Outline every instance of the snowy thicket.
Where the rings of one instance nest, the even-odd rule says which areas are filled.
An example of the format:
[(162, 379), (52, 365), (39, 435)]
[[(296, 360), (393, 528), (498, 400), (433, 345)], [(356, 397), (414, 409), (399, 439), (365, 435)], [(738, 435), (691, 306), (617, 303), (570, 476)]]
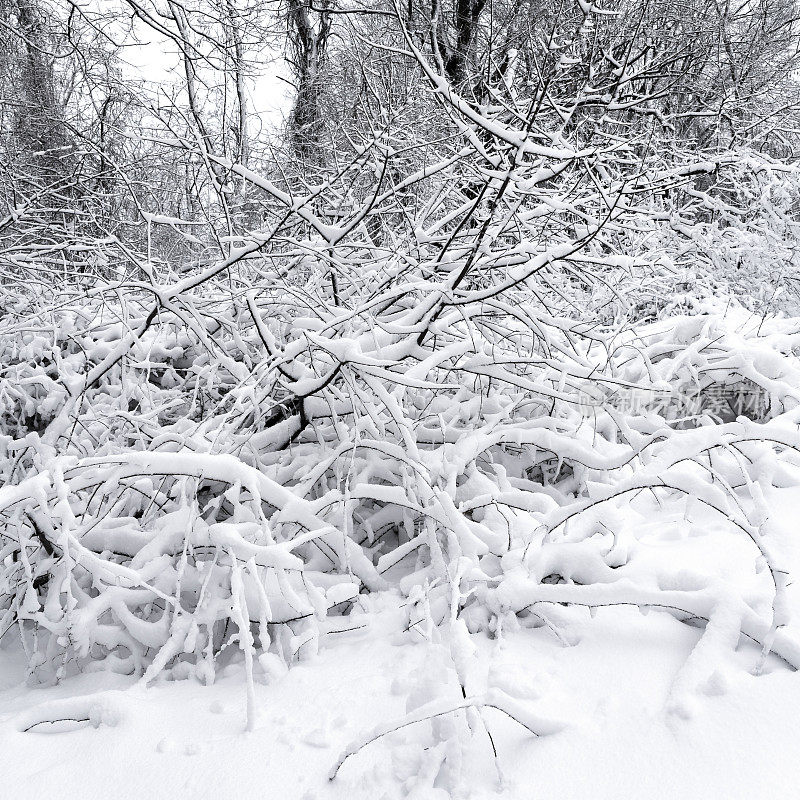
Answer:
[[(757, 671), (770, 652), (800, 668), (800, 639), (790, 626), (785, 557), (771, 533), (770, 492), (800, 481), (800, 376), (796, 286), (800, 176), (793, 165), (742, 140), (699, 142), (672, 135), (651, 61), (631, 57), (637, 33), (621, 48), (608, 15), (584, 3), (550, 38), (546, 82), (513, 92), (513, 74), (479, 102), (453, 84), (443, 62), (397, 8), (391, 36), (374, 48), (412, 69), (420, 98), (385, 105), (357, 131), (342, 125), (329, 161), (309, 175), (252, 168), (174, 130), (170, 145), (201, 155), (210, 180), (195, 200), (207, 209), (205, 219), (184, 220), (141, 207), (136, 243), (84, 231), (71, 242), (41, 241), (41, 216), (28, 226), (23, 202), (0, 225), (3, 249), (0, 396), (0, 635), (17, 631), (37, 680), (60, 679), (78, 670), (113, 670), (151, 681), (161, 674), (212, 682), (217, 668), (241, 652), (250, 681), (274, 679), (296, 660), (314, 657), (321, 637), (358, 626), (362, 596), (388, 588), (403, 594), (409, 629), (443, 643), (461, 687), (464, 703), (447, 706), (429, 686), (397, 727), (463, 710), (499, 709), (538, 735), (558, 728), (501, 694), (479, 695), (471, 682), (472, 634), (500, 637), (510, 625), (542, 626), (569, 645), (571, 616), (614, 604), (659, 611), (705, 627), (687, 670), (745, 637), (761, 648)], [(679, 541), (692, 523), (705, 525), (712, 547), (725, 547), (719, 530), (748, 544), (747, 587), (686, 558), (643, 556), (637, 543), (654, 502), (666, 509)], [(343, 759), (393, 728), (391, 724), (352, 744)], [(237, 216), (227, 207), (239, 197), (259, 208)]]

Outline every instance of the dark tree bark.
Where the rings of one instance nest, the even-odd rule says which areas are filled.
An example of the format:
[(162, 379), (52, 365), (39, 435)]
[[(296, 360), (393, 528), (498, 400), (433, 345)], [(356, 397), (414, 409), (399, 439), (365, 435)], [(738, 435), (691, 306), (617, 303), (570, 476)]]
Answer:
[(320, 82), (331, 27), (330, 0), (320, 0), (313, 11), (310, 0), (288, 0), (288, 31), (290, 58), (296, 81), (296, 96), (289, 122), (290, 134), (295, 151), (301, 158), (317, 163), (322, 161), (322, 135), (324, 126), (321, 113), (320, 98), (321, 91)]
[(478, 28), (486, 0), (455, 0), (452, 18), (452, 30), (445, 31), (440, 21), (437, 31), (437, 43), (442, 56), (444, 69), (449, 81), (456, 87), (462, 87), (470, 77), (470, 68), (474, 59)]
[(45, 11), (37, 5), (36, 0), (0, 0), (0, 17), (7, 32), (4, 57), (8, 72), (4, 81), (8, 88), (4, 93), (14, 107), (10, 116), (12, 145), (17, 152), (28, 154), (39, 168), (51, 171), (56, 168), (59, 156), (58, 150), (70, 144), (63, 124), (54, 71), (54, 43), (47, 27)]

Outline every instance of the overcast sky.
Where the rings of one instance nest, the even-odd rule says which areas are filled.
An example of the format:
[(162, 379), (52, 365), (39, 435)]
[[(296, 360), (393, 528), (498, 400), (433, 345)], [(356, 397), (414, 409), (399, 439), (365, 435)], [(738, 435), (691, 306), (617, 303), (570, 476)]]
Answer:
[[(135, 36), (128, 35), (121, 38), (128, 45), (120, 55), (132, 71), (148, 81), (165, 85), (181, 85), (184, 80), (177, 47), (169, 38), (161, 35), (140, 20), (134, 18)], [(251, 125), (253, 115), (257, 116), (265, 127), (279, 127), (289, 109), (292, 90), (289, 84), (280, 78), (288, 78), (288, 70), (282, 49), (276, 46), (272, 53), (268, 48), (257, 53), (257, 76), (247, 81), (250, 105)], [(112, 0), (104, 6), (121, 9), (128, 15), (130, 10), (123, 0)]]

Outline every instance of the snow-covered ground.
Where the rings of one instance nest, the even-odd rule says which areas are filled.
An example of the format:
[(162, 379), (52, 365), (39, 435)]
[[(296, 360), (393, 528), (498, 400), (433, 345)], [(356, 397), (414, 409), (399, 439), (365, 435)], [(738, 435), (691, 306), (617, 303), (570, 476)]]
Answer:
[[(242, 665), (230, 664), (211, 687), (192, 680), (161, 682), (143, 690), (124, 677), (101, 674), (80, 675), (53, 687), (26, 687), (24, 659), (14, 647), (0, 651), (0, 744), (5, 770), (2, 796), (17, 798), (298, 798), (477, 798), (492, 797), (501, 790), (486, 733), (477, 731), (464, 754), (460, 789), (450, 793), (430, 786), (436, 779), (443, 745), (435, 746), (427, 721), (377, 740), (346, 761), (333, 782), (327, 776), (344, 746), (380, 723), (402, 718), (420, 687), (447, 677), (444, 648), (403, 631), (402, 597), (389, 593), (371, 598), (364, 629), (327, 638), (316, 659), (298, 665), (270, 685), (255, 685), (259, 714), (254, 731), (245, 733), (245, 685)], [(574, 644), (566, 647), (544, 628), (506, 631), (500, 643), (479, 635), (476, 680), (513, 694), (520, 703), (567, 724), (562, 732), (538, 739), (494, 710), (482, 711), (505, 775), (503, 796), (511, 798), (665, 798), (789, 798), (800, 784), (800, 693), (797, 675), (775, 658), (758, 678), (750, 673), (759, 653), (747, 644), (720, 661), (688, 705), (674, 706), (676, 680), (701, 633), (663, 613), (640, 614), (636, 609), (609, 609), (579, 616), (569, 630)], [(40, 724), (25, 732), (44, 706), (44, 716), (82, 716), (88, 709), (94, 723)], [(451, 700), (458, 703), (460, 691), (453, 674)]]

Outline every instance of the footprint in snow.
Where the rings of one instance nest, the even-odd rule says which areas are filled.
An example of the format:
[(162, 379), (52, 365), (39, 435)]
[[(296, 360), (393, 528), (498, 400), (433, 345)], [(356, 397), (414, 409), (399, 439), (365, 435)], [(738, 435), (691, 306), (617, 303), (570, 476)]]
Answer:
[(328, 748), (331, 744), (330, 736), (328, 730), (324, 728), (318, 728), (305, 735), (302, 740), (306, 744), (318, 748)]
[(168, 753), (173, 752), (177, 749), (177, 745), (175, 741), (169, 737), (165, 737), (159, 741), (156, 747), (157, 752), (162, 753)]
[(721, 696), (726, 694), (729, 689), (729, 682), (727, 677), (719, 670), (715, 670), (699, 688), (702, 692), (708, 696)]

